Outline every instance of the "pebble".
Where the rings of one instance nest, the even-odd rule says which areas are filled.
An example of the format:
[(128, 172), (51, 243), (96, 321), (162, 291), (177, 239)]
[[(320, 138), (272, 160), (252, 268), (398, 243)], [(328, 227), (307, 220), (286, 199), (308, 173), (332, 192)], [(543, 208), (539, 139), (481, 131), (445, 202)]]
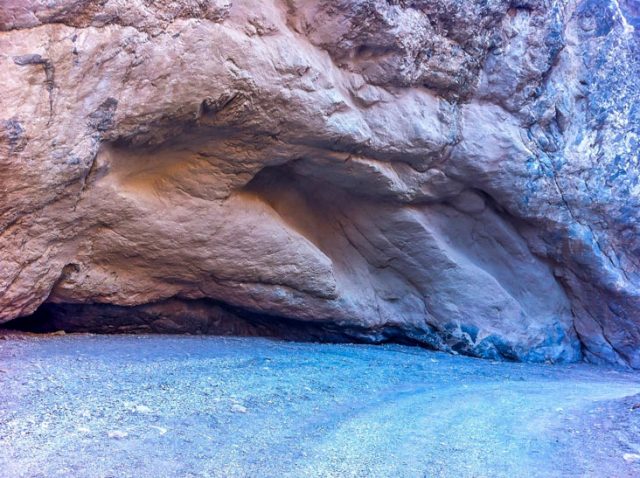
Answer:
[(118, 439), (126, 438), (128, 435), (128, 433), (123, 431), (117, 430), (112, 430), (114, 431), (109, 431), (107, 435), (108, 435), (109, 438)]
[(167, 433), (168, 430), (166, 428), (158, 426), (152, 425), (151, 424), (151, 428), (158, 430), (158, 431), (161, 436)]
[(238, 404), (234, 404), (231, 408), (231, 411), (238, 413), (247, 413), (247, 408), (242, 405)]

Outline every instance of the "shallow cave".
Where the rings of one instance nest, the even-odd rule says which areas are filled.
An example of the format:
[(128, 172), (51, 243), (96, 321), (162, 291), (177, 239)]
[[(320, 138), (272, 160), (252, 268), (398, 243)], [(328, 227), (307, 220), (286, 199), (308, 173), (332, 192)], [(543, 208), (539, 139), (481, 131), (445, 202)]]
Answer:
[[(376, 160), (322, 161), (301, 159), (263, 168), (241, 187), (222, 196), (197, 194), (203, 184), (190, 177), (193, 155), (167, 148), (154, 156), (138, 151), (124, 151), (105, 147), (88, 192), (104, 203), (107, 194), (129, 209), (129, 224), (120, 223), (123, 213), (108, 228), (104, 220), (87, 236), (84, 248), (62, 271), (47, 300), (31, 315), (5, 323), (5, 328), (44, 333), (59, 331), (106, 334), (185, 334), (279, 338), (300, 341), (375, 343), (394, 342), (485, 358), (522, 361), (574, 361), (580, 357), (578, 341), (569, 333), (569, 303), (547, 264), (531, 253), (516, 221), (491, 196), (478, 189), (447, 185), (434, 197), (405, 195), (408, 185), (375, 197), (398, 169), (385, 169)], [(165, 210), (161, 197), (191, 202), (188, 216)], [(124, 305), (142, 290), (147, 294), (140, 305)], [(166, 300), (161, 294), (170, 287), (183, 291)], [(179, 230), (191, 217), (200, 214), (203, 219)], [(152, 217), (153, 232), (139, 218)], [(200, 294), (205, 289), (207, 299), (184, 298)], [(359, 171), (358, 181), (351, 181), (353, 171)]]
[(344, 326), (328, 321), (312, 322), (254, 312), (209, 299), (192, 300), (169, 299), (155, 303), (129, 307), (107, 304), (44, 303), (33, 314), (15, 319), (0, 325), (0, 330), (25, 332), (37, 334), (68, 333), (117, 334), (172, 334), (248, 337), (260, 337), (302, 342), (341, 343), (392, 343), (417, 346), (434, 350), (429, 343), (407, 336), (407, 332), (395, 327), (386, 327), (376, 330), (355, 326)]

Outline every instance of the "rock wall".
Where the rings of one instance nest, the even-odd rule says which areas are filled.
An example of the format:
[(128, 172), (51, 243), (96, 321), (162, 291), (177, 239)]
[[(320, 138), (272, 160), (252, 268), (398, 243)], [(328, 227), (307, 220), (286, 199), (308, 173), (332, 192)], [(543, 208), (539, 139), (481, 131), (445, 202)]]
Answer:
[(491, 0), (464, 2), (456, 0), (184, 0), (60, 0), (3, 0), (0, 9), (0, 322), (46, 310), (60, 323), (97, 330), (143, 326), (143, 330), (239, 331), (238, 320), (313, 330), (373, 341), (404, 340), (476, 356), (536, 361), (601, 361), (640, 367), (640, 276), (638, 147), (640, 135), (640, 6), (636, 0)]

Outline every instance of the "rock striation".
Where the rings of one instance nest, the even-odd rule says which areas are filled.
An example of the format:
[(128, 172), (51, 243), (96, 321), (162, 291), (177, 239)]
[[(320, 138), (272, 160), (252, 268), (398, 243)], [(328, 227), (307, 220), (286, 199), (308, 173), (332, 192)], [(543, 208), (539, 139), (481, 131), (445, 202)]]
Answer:
[(583, 358), (640, 368), (640, 166), (640, 4), (635, 0), (398, 0), (187, 0), (183, 1), (5, 0), (0, 4), (0, 308), (0, 323), (31, 315), (69, 329), (204, 332), (296, 333), (368, 341), (404, 341), (481, 357), (533, 361), (575, 361)]

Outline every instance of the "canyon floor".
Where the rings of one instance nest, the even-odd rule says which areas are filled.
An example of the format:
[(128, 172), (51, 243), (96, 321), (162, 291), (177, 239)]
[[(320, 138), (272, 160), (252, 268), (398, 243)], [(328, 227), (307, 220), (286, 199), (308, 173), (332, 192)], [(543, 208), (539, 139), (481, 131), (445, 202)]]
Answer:
[(546, 365), (494, 362), (444, 354), (400, 345), (369, 346), (280, 342), (265, 339), (177, 336), (106, 336), (84, 335), (43, 336), (7, 334), (0, 341), (0, 469), (4, 478), (25, 477), (372, 477), (640, 477), (640, 374), (584, 364)]

